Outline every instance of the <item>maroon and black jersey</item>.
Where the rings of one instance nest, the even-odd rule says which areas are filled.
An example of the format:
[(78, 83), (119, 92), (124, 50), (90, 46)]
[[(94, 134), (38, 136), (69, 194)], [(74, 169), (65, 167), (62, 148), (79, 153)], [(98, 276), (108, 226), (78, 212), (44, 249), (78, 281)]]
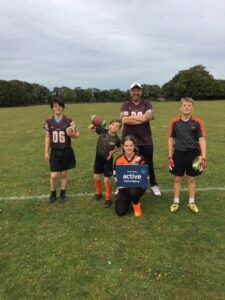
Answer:
[(206, 134), (204, 126), (202, 120), (198, 118), (194, 117), (192, 117), (187, 121), (182, 120), (181, 117), (175, 117), (170, 123), (170, 124), (168, 132), (168, 137), (171, 137), (175, 139), (174, 149), (180, 151), (189, 151), (194, 150), (199, 148), (199, 139), (200, 137), (204, 137)]
[(60, 122), (56, 121), (54, 116), (46, 120), (43, 126), (43, 128), (49, 132), (50, 134), (50, 147), (54, 149), (63, 149), (71, 147), (71, 139), (66, 133), (66, 128), (70, 126), (73, 121), (72, 119), (63, 115), (63, 116)]
[[(122, 135), (122, 139), (128, 135), (132, 135), (136, 140), (139, 146), (140, 145), (152, 145), (153, 143), (151, 130), (149, 121), (144, 123), (136, 125), (132, 125), (124, 124)], [(153, 110), (152, 106), (150, 102), (145, 100), (141, 100), (138, 105), (135, 105), (131, 100), (124, 103), (121, 108), (121, 118), (122, 118), (126, 116), (136, 116), (144, 114), (144, 113), (149, 112), (153, 115)]]

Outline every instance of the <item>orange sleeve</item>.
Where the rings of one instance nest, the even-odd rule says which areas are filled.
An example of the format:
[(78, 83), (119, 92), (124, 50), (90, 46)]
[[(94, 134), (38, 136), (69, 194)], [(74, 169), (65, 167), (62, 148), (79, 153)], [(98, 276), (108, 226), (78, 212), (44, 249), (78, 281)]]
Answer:
[(168, 131), (168, 138), (171, 137), (172, 137), (173, 127), (176, 122), (180, 120), (180, 117), (176, 117), (172, 119), (169, 126)]
[(205, 137), (206, 136), (206, 132), (203, 121), (200, 119), (196, 117), (193, 117), (192, 119), (197, 122), (200, 126), (201, 134), (202, 132), (202, 137)]

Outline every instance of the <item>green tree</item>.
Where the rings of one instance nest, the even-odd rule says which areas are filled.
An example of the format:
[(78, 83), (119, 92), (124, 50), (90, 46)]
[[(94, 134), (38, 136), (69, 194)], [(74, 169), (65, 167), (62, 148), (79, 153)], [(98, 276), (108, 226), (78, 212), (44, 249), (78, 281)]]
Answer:
[(50, 98), (51, 94), (49, 90), (49, 89), (44, 86), (34, 83), (30, 86), (32, 86), (32, 94), (33, 104), (41, 104), (48, 103)]
[(174, 76), (172, 80), (162, 86), (162, 95), (167, 98), (173, 97), (177, 99), (183, 96), (188, 96), (192, 97), (196, 99), (213, 99), (215, 96), (216, 88), (215, 81), (212, 75), (210, 75), (208, 71), (206, 71), (205, 67), (201, 65), (197, 65), (187, 70), (180, 71), (177, 75)]
[(144, 84), (142, 85), (143, 91), (143, 98), (146, 99), (152, 100), (156, 100), (161, 97), (161, 89), (159, 85), (150, 85)]

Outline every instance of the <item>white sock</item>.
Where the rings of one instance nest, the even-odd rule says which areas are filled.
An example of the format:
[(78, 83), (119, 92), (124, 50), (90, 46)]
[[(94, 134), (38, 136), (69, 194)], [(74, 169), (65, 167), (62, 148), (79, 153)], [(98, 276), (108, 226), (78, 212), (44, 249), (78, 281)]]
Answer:
[(174, 197), (174, 203), (179, 204), (179, 197)]
[(191, 204), (195, 202), (195, 199), (192, 197), (189, 198), (189, 203)]

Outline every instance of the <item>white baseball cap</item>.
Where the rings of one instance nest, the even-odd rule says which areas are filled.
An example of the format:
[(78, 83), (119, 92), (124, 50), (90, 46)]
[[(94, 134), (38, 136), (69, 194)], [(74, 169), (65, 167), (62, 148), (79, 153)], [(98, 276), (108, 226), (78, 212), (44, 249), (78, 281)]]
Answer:
[(138, 88), (142, 89), (141, 84), (138, 82), (133, 82), (130, 87), (130, 90), (134, 88), (134, 87), (138, 87)]

